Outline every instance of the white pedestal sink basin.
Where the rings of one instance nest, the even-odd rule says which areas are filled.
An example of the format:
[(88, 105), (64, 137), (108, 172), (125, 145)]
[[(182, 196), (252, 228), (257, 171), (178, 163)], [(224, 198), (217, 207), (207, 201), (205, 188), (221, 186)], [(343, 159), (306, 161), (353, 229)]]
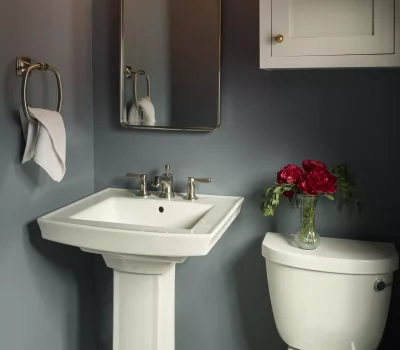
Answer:
[(244, 199), (240, 197), (202, 196), (195, 202), (183, 200), (183, 195), (179, 195), (171, 201), (153, 195), (145, 199), (136, 196), (136, 191), (117, 189), (107, 189), (40, 218), (38, 222), (44, 239), (78, 247), (87, 252), (102, 255), (108, 267), (114, 269), (114, 341), (113, 350), (175, 350), (174, 334), (175, 264), (184, 262), (188, 256), (204, 256), (209, 252), (240, 212)]

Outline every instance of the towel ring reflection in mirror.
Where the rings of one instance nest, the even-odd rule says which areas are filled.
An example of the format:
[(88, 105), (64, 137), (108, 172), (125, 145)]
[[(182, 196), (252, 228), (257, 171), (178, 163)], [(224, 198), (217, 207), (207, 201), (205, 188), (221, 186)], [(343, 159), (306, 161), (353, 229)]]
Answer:
[(57, 112), (61, 114), (63, 99), (63, 93), (62, 82), (61, 77), (59, 71), (55, 68), (46, 63), (40, 63), (32, 64), (30, 58), (24, 57), (16, 57), (16, 72), (17, 76), (23, 76), (23, 79), (21, 91), (22, 106), (24, 114), (28, 121), (35, 124), (38, 122), (30, 115), (28, 107), (27, 98), (27, 86), (29, 77), (32, 71), (36, 70), (40, 70), (42, 71), (47, 70), (51, 71), (55, 74), (57, 82), (58, 90), (58, 95)]
[(138, 75), (139, 76), (144, 76), (146, 77), (147, 87), (147, 96), (150, 100), (151, 98), (151, 84), (150, 77), (144, 70), (134, 71), (130, 66), (126, 66), (126, 78), (129, 79), (133, 78), (133, 88), (134, 102), (136, 106), (138, 105), (137, 86)]
[[(143, 114), (138, 102), (138, 91), (137, 87), (138, 79), (139, 76), (146, 76), (147, 90), (146, 94), (148, 99), (151, 100), (151, 85), (150, 76), (143, 70), (134, 71), (130, 66), (126, 66), (125, 72), (126, 78), (127, 79), (129, 79), (133, 78), (133, 104), (130, 108), (136, 108), (139, 115)], [(142, 125), (142, 123), (141, 123), (137, 125)]]

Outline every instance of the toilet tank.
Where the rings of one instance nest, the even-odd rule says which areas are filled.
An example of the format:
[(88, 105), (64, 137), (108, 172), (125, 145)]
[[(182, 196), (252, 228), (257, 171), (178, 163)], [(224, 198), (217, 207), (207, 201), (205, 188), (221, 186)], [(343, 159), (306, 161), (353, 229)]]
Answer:
[(263, 241), (262, 252), (266, 260), (269, 291), (276, 325), (281, 338), (291, 347), (302, 350), (376, 350), (382, 337), (386, 323), (389, 307), (392, 287), (387, 287), (380, 292), (375, 287), (377, 279), (391, 284), (393, 277), (393, 272), (398, 269), (399, 262), (395, 246), (390, 244), (327, 238), (321, 238), (320, 247), (313, 251), (301, 250), (293, 245), (293, 236), (268, 233)]

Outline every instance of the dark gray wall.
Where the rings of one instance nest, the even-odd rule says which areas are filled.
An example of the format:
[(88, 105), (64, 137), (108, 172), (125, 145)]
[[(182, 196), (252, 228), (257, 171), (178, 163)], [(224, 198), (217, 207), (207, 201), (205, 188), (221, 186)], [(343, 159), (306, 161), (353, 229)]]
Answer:
[[(93, 192), (93, 131), (91, 49), (91, 0), (40, 0), (32, 2), (22, 0), (0, 1), (0, 235), (0, 348), (6, 350), (81, 350), (94, 349), (92, 321), (93, 273), (92, 257), (75, 249), (42, 240), (36, 219), (40, 216)], [(44, 60), (60, 69), (64, 84), (64, 106), (63, 115), (67, 131), (67, 175), (60, 184), (54, 183), (35, 163), (20, 165), (24, 145), (18, 114), (20, 99), (21, 78), (15, 76), (15, 59), (17, 55), (31, 56), (35, 61)], [(54, 108), (56, 101), (56, 87), (54, 77), (47, 72), (35, 72), (30, 80), (30, 104), (37, 107)]]
[[(212, 176), (213, 184), (197, 186), (200, 193), (244, 196), (246, 201), (241, 215), (207, 257), (190, 259), (178, 268), (176, 291), (176, 350), (286, 350), (276, 331), (270, 306), (264, 262), (261, 253), (261, 241), (268, 230), (291, 233), (297, 232), (298, 212), (285, 203), (273, 219), (263, 219), (258, 208), (262, 189), (274, 180), (277, 170), (288, 163), (298, 163), (305, 158), (316, 158), (328, 163), (347, 162), (353, 170), (367, 203), (364, 213), (360, 216), (354, 211), (339, 210), (333, 203), (322, 200), (318, 207), (317, 223), (320, 234), (327, 236), (400, 242), (397, 228), (399, 187), (392, 183), (397, 182), (398, 136), (400, 105), (399, 92), (400, 72), (396, 70), (261, 71), (259, 67), (258, 38), (258, 0), (241, 1), (237, 0), (224, 1), (223, 17), (222, 126), (218, 131), (204, 134), (126, 131), (119, 126), (118, 93), (118, 13), (113, 3), (106, 0), (96, 0), (94, 9), (95, 135), (95, 188), (138, 186), (124, 180), (124, 174), (129, 171), (153, 174), (162, 172), (164, 163), (171, 163), (178, 190), (184, 191), (187, 176)], [(101, 349), (110, 349), (112, 292), (110, 272), (98, 261), (98, 279), (102, 288), (100, 313), (102, 318)], [(400, 340), (396, 335), (399, 318), (400, 294), (396, 292), (383, 348), (399, 348)]]

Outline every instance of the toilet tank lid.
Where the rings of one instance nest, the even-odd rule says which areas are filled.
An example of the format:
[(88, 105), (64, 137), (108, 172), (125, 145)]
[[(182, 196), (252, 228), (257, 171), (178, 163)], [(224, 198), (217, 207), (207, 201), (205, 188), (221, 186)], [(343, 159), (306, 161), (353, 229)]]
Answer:
[(268, 260), (280, 264), (297, 268), (325, 272), (348, 274), (383, 274), (390, 273), (398, 269), (399, 265), (398, 255), (395, 246), (391, 244), (331, 238), (321, 238), (320, 245), (316, 250), (308, 251), (297, 248), (294, 244), (292, 235), (285, 235), (269, 232), (265, 237), (262, 247), (262, 255)]

